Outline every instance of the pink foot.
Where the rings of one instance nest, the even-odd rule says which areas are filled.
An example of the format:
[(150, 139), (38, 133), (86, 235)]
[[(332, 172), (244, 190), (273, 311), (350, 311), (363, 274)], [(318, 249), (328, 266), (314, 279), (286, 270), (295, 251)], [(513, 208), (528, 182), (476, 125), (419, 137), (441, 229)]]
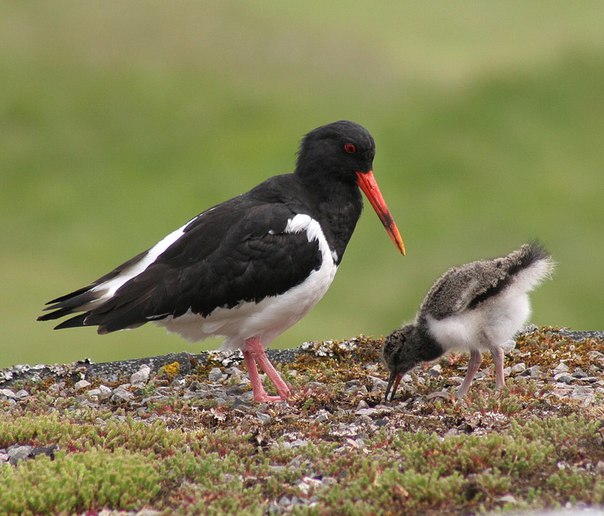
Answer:
[[(274, 402), (285, 401), (290, 394), (290, 390), (277, 371), (271, 363), (266, 355), (263, 345), (257, 337), (246, 339), (243, 353), (246, 365), (248, 369), (254, 395), (254, 400), (258, 402)], [(279, 396), (271, 396), (266, 393), (258, 372), (258, 367), (265, 372), (276, 388)]]

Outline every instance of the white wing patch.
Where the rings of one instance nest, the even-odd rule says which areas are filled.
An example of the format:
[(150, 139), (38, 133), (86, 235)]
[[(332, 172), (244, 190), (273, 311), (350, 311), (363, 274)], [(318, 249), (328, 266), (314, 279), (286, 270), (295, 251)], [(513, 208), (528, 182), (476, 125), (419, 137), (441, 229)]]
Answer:
[(318, 240), (323, 260), (330, 256), (334, 263), (337, 261), (337, 254), (335, 251), (331, 251), (323, 233), (322, 229), (318, 221), (306, 214), (297, 214), (291, 219), (289, 219), (284, 232), (287, 233), (298, 233), (304, 231), (306, 231), (308, 241), (311, 242), (315, 240)]
[(172, 232), (154, 246), (144, 255), (142, 259), (120, 272), (120, 274), (113, 278), (94, 287), (91, 291), (99, 293), (99, 296), (94, 302), (104, 301), (112, 297), (120, 287), (130, 280), (143, 272), (164, 252), (184, 234), (184, 229), (193, 221), (189, 221), (180, 228)]
[(314, 222), (318, 225), (309, 215), (303, 214), (296, 214), (293, 218), (289, 219), (285, 228), (284, 233), (296, 233), (304, 231), (307, 231), (308, 240), (310, 241), (317, 238), (316, 234), (311, 235), (309, 231), (310, 225)]

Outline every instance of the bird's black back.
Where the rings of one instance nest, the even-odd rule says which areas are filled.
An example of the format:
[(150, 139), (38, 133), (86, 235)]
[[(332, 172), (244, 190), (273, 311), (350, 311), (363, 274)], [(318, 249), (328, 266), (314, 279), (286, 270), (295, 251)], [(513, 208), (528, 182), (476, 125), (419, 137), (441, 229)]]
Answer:
[(322, 257), (317, 239), (310, 241), (306, 232), (285, 233), (287, 222), (301, 212), (320, 222), (339, 264), (362, 207), (358, 192), (332, 214), (313, 197), (293, 173), (272, 177), (248, 192), (214, 207), (194, 218), (184, 229), (184, 233), (143, 271), (120, 287), (110, 299), (87, 307), (98, 295), (92, 289), (124, 272), (144, 257), (147, 251), (134, 257), (88, 286), (51, 301), (50, 313), (41, 316), (38, 320), (50, 320), (81, 311), (85, 312), (61, 323), (57, 329), (95, 324), (102, 333), (133, 327), (169, 316), (178, 317), (189, 311), (206, 316), (219, 307), (231, 308), (242, 302), (258, 302), (269, 296), (276, 296), (299, 284), (321, 265)]

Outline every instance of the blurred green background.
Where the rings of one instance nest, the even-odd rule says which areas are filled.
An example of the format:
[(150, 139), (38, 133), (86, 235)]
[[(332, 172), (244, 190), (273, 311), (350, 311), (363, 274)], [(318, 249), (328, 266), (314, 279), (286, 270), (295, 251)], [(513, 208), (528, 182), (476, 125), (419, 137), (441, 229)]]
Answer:
[(604, 2), (349, 2), (341, 1), (101, 2), (79, 1), (2, 1), (0, 5), (0, 364), (62, 362), (88, 357), (100, 361), (214, 347), (217, 341), (191, 345), (153, 326), (99, 337), (92, 328), (52, 332), (52, 325), (34, 322), (45, 301), (85, 285), (152, 244), (205, 208), (247, 190), (270, 175), (291, 171), (300, 137), (318, 125), (345, 118), (364, 124), (377, 140), (375, 174), (404, 237), (409, 255), (404, 258), (397, 253), (371, 208), (367, 206), (333, 286), (313, 312), (275, 342), (276, 347), (295, 346), (306, 340), (385, 334), (413, 316), (429, 286), (448, 266), (504, 253), (537, 236), (559, 262), (555, 278), (533, 293), (533, 323), (602, 330), (604, 263)]

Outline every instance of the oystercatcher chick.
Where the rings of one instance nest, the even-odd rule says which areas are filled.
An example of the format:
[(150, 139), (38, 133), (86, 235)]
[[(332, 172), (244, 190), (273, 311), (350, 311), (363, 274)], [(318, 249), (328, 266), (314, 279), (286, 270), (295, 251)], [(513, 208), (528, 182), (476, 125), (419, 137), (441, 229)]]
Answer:
[(553, 272), (554, 263), (548, 252), (537, 243), (529, 243), (503, 257), (477, 261), (449, 269), (432, 286), (422, 304), (414, 322), (392, 332), (384, 341), (383, 358), (390, 371), (385, 397), (393, 399), (403, 375), (421, 362), (434, 360), (451, 350), (457, 349), (471, 352), (466, 375), (457, 393), (460, 398), (466, 395), (482, 360), (481, 351), (489, 350), (494, 358), (497, 389), (505, 386), (503, 367), (503, 351), (514, 344), (513, 337), (530, 316), (530, 304), (528, 294)]
[[(351, 121), (339, 121), (312, 130), (302, 140), (294, 173), (271, 177), (248, 192), (204, 211), (151, 247), (87, 286), (50, 301), (46, 310), (52, 311), (37, 318), (44, 321), (78, 313), (58, 325), (55, 329), (95, 325), (100, 335), (153, 322), (194, 342), (210, 336), (225, 336), (223, 350), (242, 349), (256, 401), (284, 401), (291, 391), (266, 356), (265, 348), (275, 338), (298, 321), (323, 297), (333, 280), (360, 215), (363, 205), (359, 187), (366, 195), (397, 248), (405, 255), (403, 241), (371, 171), (375, 150), (374, 140), (366, 129)], [(276, 388), (278, 396), (268, 396), (259, 377), (258, 369), (265, 372)]]

